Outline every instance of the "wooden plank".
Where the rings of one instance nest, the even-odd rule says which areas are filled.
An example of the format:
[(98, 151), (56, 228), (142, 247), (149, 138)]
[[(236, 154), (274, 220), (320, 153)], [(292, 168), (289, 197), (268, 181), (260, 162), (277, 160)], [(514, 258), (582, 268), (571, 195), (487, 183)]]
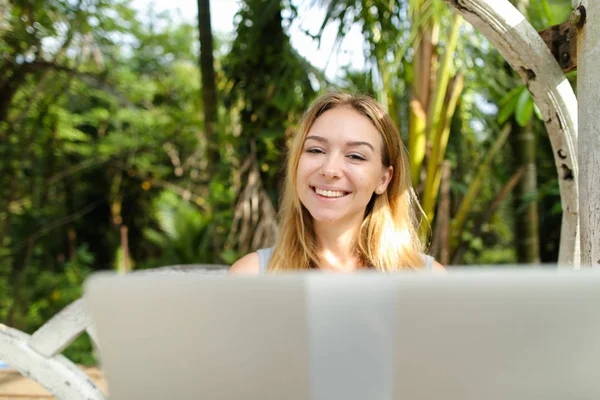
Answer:
[[(4, 368), (0, 370), (0, 400), (9, 399), (53, 399), (54, 397), (38, 383), (31, 379), (24, 376), (18, 371), (12, 368)], [(107, 384), (103, 374), (97, 367), (88, 367), (78, 366), (103, 392), (107, 392)]]

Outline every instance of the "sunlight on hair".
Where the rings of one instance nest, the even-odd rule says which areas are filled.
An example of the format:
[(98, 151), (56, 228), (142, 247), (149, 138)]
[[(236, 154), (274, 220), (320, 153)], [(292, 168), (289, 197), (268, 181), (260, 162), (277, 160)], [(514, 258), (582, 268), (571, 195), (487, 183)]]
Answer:
[(403, 228), (403, 229), (396, 231), (391, 234), (387, 235), (388, 237), (384, 239), (387, 240), (385, 241), (390, 240), (397, 245), (405, 246), (409, 246), (411, 242), (411, 234), (408, 228)]

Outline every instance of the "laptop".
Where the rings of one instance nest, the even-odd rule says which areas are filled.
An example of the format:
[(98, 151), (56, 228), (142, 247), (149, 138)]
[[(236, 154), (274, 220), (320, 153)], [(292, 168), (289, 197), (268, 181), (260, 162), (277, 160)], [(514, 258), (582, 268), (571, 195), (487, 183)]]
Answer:
[(367, 272), (345, 275), (309, 273), (272, 276), (209, 276), (193, 273), (170, 275), (95, 275), (85, 284), (85, 297), (97, 330), (100, 362), (106, 376), (111, 400), (151, 399), (348, 400), (402, 399), (491, 400), (600, 399), (600, 272), (592, 270), (571, 271), (542, 268), (516, 268), (452, 269), (448, 274), (398, 273), (384, 275)]

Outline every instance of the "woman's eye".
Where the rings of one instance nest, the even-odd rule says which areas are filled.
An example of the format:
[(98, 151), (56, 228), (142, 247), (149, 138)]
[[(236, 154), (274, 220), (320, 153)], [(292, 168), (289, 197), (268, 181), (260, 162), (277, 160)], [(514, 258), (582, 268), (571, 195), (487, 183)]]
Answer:
[(351, 155), (347, 156), (353, 160), (364, 161), (367, 159), (362, 156), (358, 154), (350, 154)]
[(314, 154), (318, 154), (323, 153), (325, 152), (321, 149), (317, 148), (310, 148), (306, 150), (309, 153)]

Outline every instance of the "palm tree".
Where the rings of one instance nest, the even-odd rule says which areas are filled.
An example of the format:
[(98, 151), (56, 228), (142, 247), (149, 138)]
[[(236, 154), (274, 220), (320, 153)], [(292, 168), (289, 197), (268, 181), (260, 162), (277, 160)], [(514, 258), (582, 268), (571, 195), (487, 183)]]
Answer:
[[(233, 222), (228, 236), (227, 245), (243, 254), (256, 249), (274, 244), (277, 226), (275, 208), (281, 183), (286, 150), (286, 142), (303, 112), (315, 95), (310, 79), (316, 77), (314, 69), (295, 52), (284, 29), (283, 0), (246, 0), (241, 3), (236, 37), (232, 44), (231, 50), (223, 62), (223, 70), (228, 82), (224, 91), (224, 104), (234, 121), (238, 121), (237, 128), (239, 138), (232, 140), (239, 162), (232, 180), (236, 183), (237, 200), (233, 213)], [(285, 5), (292, 7), (287, 0)]]
[(216, 137), (217, 111), (217, 94), (213, 54), (213, 39), (210, 16), (210, 0), (197, 0), (198, 10), (198, 25), (200, 45), (200, 65), (202, 84), (202, 95), (206, 137), (208, 138), (207, 142), (208, 153), (207, 151), (209, 170), (219, 162), (219, 152)]

